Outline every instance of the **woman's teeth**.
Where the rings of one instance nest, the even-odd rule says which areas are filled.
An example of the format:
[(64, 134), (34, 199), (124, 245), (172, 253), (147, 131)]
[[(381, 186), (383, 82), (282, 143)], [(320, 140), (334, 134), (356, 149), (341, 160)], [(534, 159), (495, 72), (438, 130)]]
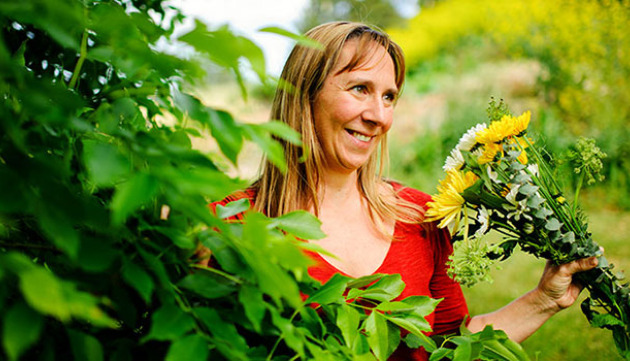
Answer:
[(356, 132), (351, 132), (352, 136), (353, 136), (359, 140), (366, 142), (370, 140), (372, 138)]

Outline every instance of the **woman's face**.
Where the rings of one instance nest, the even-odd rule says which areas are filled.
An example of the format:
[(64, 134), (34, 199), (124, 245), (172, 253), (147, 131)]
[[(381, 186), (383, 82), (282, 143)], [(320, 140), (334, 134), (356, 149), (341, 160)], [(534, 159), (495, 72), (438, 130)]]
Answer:
[(366, 162), (375, 150), (382, 136), (390, 129), (393, 118), (394, 103), (399, 92), (395, 80), (395, 70), (393, 60), (384, 47), (376, 44), (369, 50), (373, 53), (355, 69), (337, 74), (353, 57), (359, 41), (351, 40), (346, 43), (342, 50), (338, 63), (325, 81), (313, 104), (314, 125), (324, 154), (327, 170), (349, 173), (356, 170)]

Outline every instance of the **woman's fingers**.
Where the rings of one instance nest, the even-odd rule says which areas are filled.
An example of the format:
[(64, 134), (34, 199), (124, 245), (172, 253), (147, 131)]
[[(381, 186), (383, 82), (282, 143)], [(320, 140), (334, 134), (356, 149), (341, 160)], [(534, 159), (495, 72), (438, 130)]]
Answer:
[(596, 267), (598, 263), (597, 257), (589, 257), (587, 258), (579, 259), (569, 263), (562, 265), (563, 271), (567, 273), (568, 275), (572, 275), (578, 272), (586, 271), (592, 269)]

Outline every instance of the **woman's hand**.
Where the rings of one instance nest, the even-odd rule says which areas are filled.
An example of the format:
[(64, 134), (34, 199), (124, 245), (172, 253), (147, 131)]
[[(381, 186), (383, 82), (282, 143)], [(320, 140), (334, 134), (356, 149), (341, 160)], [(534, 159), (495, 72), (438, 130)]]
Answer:
[(575, 273), (590, 270), (597, 266), (598, 262), (597, 257), (591, 257), (578, 260), (561, 265), (555, 265), (548, 261), (543, 272), (543, 274), (537, 288), (542, 303), (551, 310), (556, 312), (571, 306), (577, 299), (583, 287), (572, 278)]
[(559, 311), (572, 305), (576, 300), (583, 287), (573, 279), (573, 275), (578, 272), (589, 270), (597, 266), (597, 257), (591, 257), (560, 265), (555, 265), (548, 262), (537, 287), (499, 310), (486, 314), (474, 316), (468, 325), (469, 330), (473, 332), (479, 332), (487, 325), (493, 325), (495, 329), (504, 330), (511, 339), (517, 342), (521, 342), (527, 338), (552, 316)]

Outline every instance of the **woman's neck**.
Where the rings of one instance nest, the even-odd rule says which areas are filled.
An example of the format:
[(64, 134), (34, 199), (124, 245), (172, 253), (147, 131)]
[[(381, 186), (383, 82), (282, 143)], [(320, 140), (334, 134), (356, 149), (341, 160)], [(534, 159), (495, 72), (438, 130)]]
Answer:
[(335, 204), (352, 199), (360, 198), (360, 194), (358, 186), (358, 173), (355, 171), (349, 173), (327, 172), (323, 174), (322, 180), (318, 194), (320, 206), (331, 203)]

